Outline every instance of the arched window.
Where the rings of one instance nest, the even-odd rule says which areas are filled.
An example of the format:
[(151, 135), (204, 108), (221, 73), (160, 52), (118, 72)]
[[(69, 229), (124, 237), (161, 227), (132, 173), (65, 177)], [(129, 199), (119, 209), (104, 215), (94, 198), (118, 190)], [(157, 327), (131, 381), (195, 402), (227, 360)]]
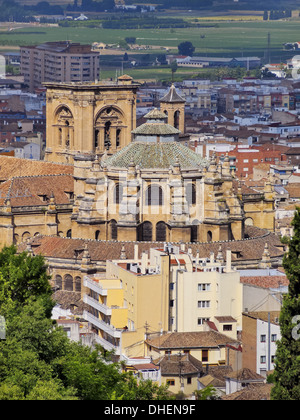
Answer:
[(121, 142), (121, 129), (117, 129), (116, 132), (116, 147), (119, 147)]
[(161, 187), (157, 185), (150, 185), (147, 190), (146, 193), (146, 205), (150, 206), (155, 205), (159, 205), (159, 206), (163, 205), (163, 191)]
[(156, 241), (161, 242), (165, 242), (166, 240), (166, 224), (163, 222), (158, 222), (156, 225)]
[(105, 123), (104, 136), (104, 148), (108, 150), (111, 146), (111, 123), (112, 122), (108, 121)]
[(118, 183), (117, 183), (114, 189), (114, 191), (113, 200), (115, 204), (120, 204), (122, 200), (123, 196), (123, 188), (122, 184)]
[(198, 240), (198, 226), (193, 224), (191, 227), (191, 242), (197, 242)]
[(96, 129), (94, 135), (94, 148), (96, 149), (99, 145), (99, 131), (100, 130)]
[(117, 224), (116, 220), (111, 220), (110, 223), (110, 236), (112, 240), (117, 240)]
[(77, 276), (75, 278), (75, 292), (81, 292), (81, 277)]
[(207, 233), (207, 242), (212, 242), (212, 233), (213, 232), (209, 231)]
[(95, 240), (99, 240), (100, 234), (100, 230), (97, 230), (95, 233)]
[(56, 275), (55, 280), (55, 285), (56, 289), (62, 290), (62, 277), (60, 275)]
[(31, 237), (29, 236), (31, 236), (29, 232), (24, 232), (22, 236), (22, 240), (25, 241), (29, 238)]
[(73, 277), (70, 275), (68, 274), (64, 276), (64, 290), (69, 291), (73, 291)]
[(179, 123), (180, 115), (180, 111), (176, 110), (178, 111), (175, 111), (174, 116), (174, 127), (177, 129), (179, 129)]
[(196, 204), (196, 188), (194, 184), (192, 183), (188, 183), (186, 186), (186, 198), (189, 205), (193, 205)]
[(138, 235), (138, 240), (141, 241), (152, 241), (152, 223), (150, 222), (144, 222), (139, 226)]
[(66, 236), (68, 238), (72, 238), (72, 233), (71, 229), (67, 231)]

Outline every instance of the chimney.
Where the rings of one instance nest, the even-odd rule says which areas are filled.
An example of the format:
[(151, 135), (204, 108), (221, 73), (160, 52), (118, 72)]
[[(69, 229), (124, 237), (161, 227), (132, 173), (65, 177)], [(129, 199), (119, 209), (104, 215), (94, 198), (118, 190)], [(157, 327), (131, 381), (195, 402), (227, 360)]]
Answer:
[(138, 244), (135, 244), (134, 247), (134, 261), (137, 262), (138, 258)]
[(226, 250), (226, 270), (227, 274), (229, 272), (231, 272), (231, 250)]
[(142, 253), (141, 266), (141, 274), (146, 274), (146, 270), (148, 265), (148, 254), (145, 252)]

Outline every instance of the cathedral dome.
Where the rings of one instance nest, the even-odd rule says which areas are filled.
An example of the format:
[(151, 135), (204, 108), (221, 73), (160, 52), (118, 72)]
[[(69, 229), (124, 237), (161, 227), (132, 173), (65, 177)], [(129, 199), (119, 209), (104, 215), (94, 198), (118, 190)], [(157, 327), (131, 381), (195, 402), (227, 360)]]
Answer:
[(134, 136), (133, 141), (115, 154), (105, 160), (107, 166), (119, 168), (127, 168), (132, 165), (137, 166), (142, 169), (168, 169), (178, 163), (181, 168), (197, 168), (206, 166), (206, 161), (201, 156), (179, 142), (179, 137), (180, 131), (166, 122), (166, 114), (155, 108), (145, 115), (147, 121), (131, 132)]
[(158, 143), (144, 142), (133, 142), (118, 152), (107, 159), (106, 163), (108, 167), (127, 168), (133, 164), (140, 167), (142, 169), (168, 169), (178, 163), (183, 168), (203, 168), (207, 165), (205, 159), (187, 147), (178, 142), (162, 142)]

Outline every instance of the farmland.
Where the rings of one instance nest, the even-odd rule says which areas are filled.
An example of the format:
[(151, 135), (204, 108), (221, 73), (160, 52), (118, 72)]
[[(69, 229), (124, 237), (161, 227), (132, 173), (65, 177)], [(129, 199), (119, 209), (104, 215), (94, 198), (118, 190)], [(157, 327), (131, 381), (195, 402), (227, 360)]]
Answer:
[(4, 27), (2, 31), (0, 26), (0, 46), (16, 46), (30, 44), (37, 44), (48, 41), (69, 40), (73, 42), (88, 43), (96, 42), (117, 43), (127, 37), (131, 36), (136, 38), (137, 44), (155, 46), (158, 50), (163, 47), (176, 48), (180, 42), (190, 40), (196, 48), (195, 55), (214, 55), (223, 56), (256, 55), (262, 58), (267, 45), (268, 32), (271, 37), (271, 48), (272, 58), (277, 61), (289, 53), (283, 51), (282, 44), (286, 42), (298, 41), (300, 23), (296, 21), (233, 21), (227, 22), (225, 21), (211, 27), (207, 21), (207, 27), (166, 29), (159, 28), (153, 29), (133, 29), (127, 30), (79, 27), (54, 27), (38, 25), (31, 26), (23, 24), (21, 28), (15, 28), (12, 23), (9, 30)]
[[(31, 45), (49, 41), (69, 40), (73, 42), (87, 43), (100, 42), (111, 44), (117, 43), (127, 37), (136, 37), (136, 44), (143, 46), (148, 46), (152, 49), (144, 49), (136, 51), (127, 51), (129, 57), (139, 54), (156, 54), (177, 53), (177, 45), (184, 41), (191, 41), (195, 48), (195, 55), (231, 57), (246, 56), (257, 56), (263, 59), (267, 46), (268, 33), (270, 36), (270, 50), (272, 62), (281, 62), (293, 56), (296, 52), (283, 50), (283, 43), (299, 41), (299, 21), (264, 21), (257, 19), (247, 21), (237, 20), (206, 20), (198, 18), (202, 27), (177, 28), (133, 29), (106, 29), (99, 27), (65, 27), (34, 24), (22, 24), (20, 28), (15, 24), (7, 24), (0, 27), (0, 50), (12, 50), (21, 45)], [(169, 74), (167, 69), (147, 68), (144, 75), (146, 79), (146, 72), (153, 75), (154, 71), (159, 78), (164, 73)], [(178, 69), (177, 75), (193, 73), (190, 69)], [(112, 68), (106, 69), (102, 60), (102, 67), (103, 75), (108, 74), (104, 70), (113, 70)], [(135, 74), (139, 74), (141, 70), (136, 69), (130, 71)], [(116, 68), (120, 68), (120, 64), (116, 64)], [(123, 55), (125, 51), (118, 51)], [(102, 54), (107, 54), (108, 50)]]

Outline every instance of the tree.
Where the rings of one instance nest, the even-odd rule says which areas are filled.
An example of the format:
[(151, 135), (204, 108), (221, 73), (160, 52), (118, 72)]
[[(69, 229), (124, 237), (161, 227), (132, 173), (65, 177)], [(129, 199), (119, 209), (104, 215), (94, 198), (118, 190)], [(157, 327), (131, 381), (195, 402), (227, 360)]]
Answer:
[(279, 321), (281, 333), (281, 338), (277, 345), (274, 374), (272, 375), (274, 386), (271, 392), (272, 399), (277, 400), (300, 400), (300, 333), (299, 335), (300, 327), (299, 325), (300, 321), (300, 208), (297, 208), (295, 214), (292, 224), (294, 228), (294, 236), (288, 242), (288, 250), (283, 259), (283, 264), (289, 283), (288, 293), (284, 297)]
[(268, 11), (266, 9), (263, 14), (263, 20), (266, 21), (269, 19)]
[(170, 63), (170, 67), (172, 75), (172, 83), (174, 80), (174, 75), (178, 68), (178, 65), (176, 60), (175, 60)]
[(51, 290), (44, 260), (41, 256), (32, 256), (25, 252), (17, 255), (15, 247), (5, 247), (0, 254), (0, 316), (5, 318), (5, 339), (0, 339), (0, 400), (90, 400), (131, 399), (135, 400), (146, 399), (168, 399), (167, 387), (160, 387), (149, 381), (139, 381), (130, 374), (122, 371), (121, 364), (112, 362), (112, 354), (105, 352), (101, 346), (92, 349), (79, 343), (71, 342), (62, 328), (57, 326), (56, 322), (51, 319), (51, 309), (54, 305), (51, 296)]
[(181, 43), (178, 45), (178, 51), (179, 55), (189, 56), (193, 56), (194, 50), (195, 52), (195, 48), (193, 45), (190, 41), (186, 41)]
[(47, 273), (47, 268), (44, 259), (41, 255), (34, 256), (34, 257), (25, 252), (18, 254), (16, 247), (12, 246), (8, 247), (4, 247), (0, 253), (0, 307), (9, 301), (14, 302), (15, 305), (22, 305), (26, 303), (29, 298), (40, 297), (44, 299), (44, 303), (48, 310), (48, 314), (51, 313), (54, 303), (51, 298), (52, 292), (49, 281), (50, 277)]

